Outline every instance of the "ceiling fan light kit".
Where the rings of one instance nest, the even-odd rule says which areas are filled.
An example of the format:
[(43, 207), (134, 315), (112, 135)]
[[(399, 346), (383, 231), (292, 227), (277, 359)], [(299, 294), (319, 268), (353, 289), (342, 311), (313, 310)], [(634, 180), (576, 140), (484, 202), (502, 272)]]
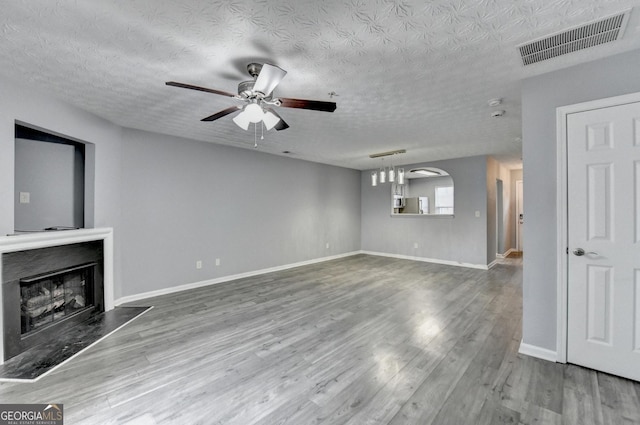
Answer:
[(244, 130), (248, 130), (249, 125), (251, 122), (248, 115), (243, 112), (243, 113), (240, 114), (233, 118), (233, 122), (237, 125)]
[(265, 111), (262, 120), (267, 130), (270, 130), (278, 124), (281, 120), (281, 119), (272, 112), (270, 111)]
[(166, 85), (205, 92), (233, 98), (247, 103), (244, 107), (236, 106), (230, 107), (201, 120), (204, 121), (213, 121), (233, 113), (241, 112), (233, 118), (233, 122), (245, 131), (249, 129), (250, 124), (254, 123), (256, 127), (261, 122), (267, 130), (274, 128), (279, 132), (290, 127), (271, 107), (279, 107), (305, 109), (327, 112), (334, 112), (337, 106), (335, 102), (331, 102), (288, 98), (274, 98), (272, 93), (288, 72), (274, 65), (268, 64), (249, 63), (246, 70), (254, 79), (238, 83), (238, 94), (182, 83), (172, 81), (166, 82)]

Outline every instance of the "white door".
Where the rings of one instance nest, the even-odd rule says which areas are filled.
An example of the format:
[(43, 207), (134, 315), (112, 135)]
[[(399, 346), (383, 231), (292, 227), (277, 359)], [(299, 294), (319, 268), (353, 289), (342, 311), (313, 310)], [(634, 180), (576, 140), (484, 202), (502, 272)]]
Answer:
[(640, 381), (640, 102), (567, 115), (568, 227), (568, 318), (567, 361)]
[(523, 252), (523, 243), (522, 230), (524, 218), (523, 195), (523, 180), (516, 180), (516, 247), (518, 251)]

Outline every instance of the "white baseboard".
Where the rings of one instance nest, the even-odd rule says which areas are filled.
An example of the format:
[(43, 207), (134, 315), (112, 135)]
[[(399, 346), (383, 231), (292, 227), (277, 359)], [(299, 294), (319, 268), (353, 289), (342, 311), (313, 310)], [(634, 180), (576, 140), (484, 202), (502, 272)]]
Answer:
[(512, 252), (516, 252), (516, 250), (512, 248), (511, 248), (504, 253), (505, 254), (496, 253), (496, 258), (503, 259), (508, 257)]
[(270, 268), (257, 270), (208, 280), (191, 283), (173, 287), (167, 288), (121, 297), (114, 301), (116, 306), (132, 302), (188, 290), (195, 289), (207, 286), (230, 281), (293, 268), (347, 257), (359, 254), (364, 254), (425, 262), (484, 270), (488, 270), (490, 266), (484, 265), (459, 262), (421, 257), (409, 256), (368, 251), (361, 250), (347, 253), (294, 263)]
[(462, 267), (478, 269), (484, 270), (488, 270), (489, 266), (480, 264), (476, 264), (459, 262), (447, 260), (435, 259), (423, 257), (411, 256), (379, 252), (367, 251), (360, 251), (361, 253), (369, 255), (379, 256), (402, 259), (425, 262), (439, 264)]
[(499, 263), (499, 260), (497, 259), (493, 261), (487, 266), (487, 269), (490, 269), (495, 266), (495, 265)]
[(554, 351), (533, 345), (527, 344), (521, 341), (519, 349), (519, 353), (533, 357), (553, 362), (557, 362), (558, 356), (556, 351)]
[(115, 305), (118, 306), (127, 303), (169, 294), (203, 287), (216, 284), (273, 272), (285, 270), (297, 267), (319, 263), (360, 254), (361, 250), (352, 252), (310, 260), (269, 268), (263, 269), (202, 281), (182, 285), (174, 287), (167, 288), (126, 296), (119, 298), (115, 301)]

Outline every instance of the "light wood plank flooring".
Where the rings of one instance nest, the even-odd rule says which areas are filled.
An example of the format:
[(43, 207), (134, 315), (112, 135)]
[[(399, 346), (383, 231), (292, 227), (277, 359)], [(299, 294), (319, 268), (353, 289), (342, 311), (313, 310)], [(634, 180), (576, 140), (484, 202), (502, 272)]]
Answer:
[(581, 424), (640, 424), (640, 384), (575, 366), (552, 363), (517, 354), (521, 333), (521, 259), (506, 259), (489, 272), (373, 256), (360, 255), (146, 300), (154, 309), (38, 382), (30, 384), (0, 383), (1, 403), (64, 403), (65, 424), (206, 424), (291, 424), (383, 424)]

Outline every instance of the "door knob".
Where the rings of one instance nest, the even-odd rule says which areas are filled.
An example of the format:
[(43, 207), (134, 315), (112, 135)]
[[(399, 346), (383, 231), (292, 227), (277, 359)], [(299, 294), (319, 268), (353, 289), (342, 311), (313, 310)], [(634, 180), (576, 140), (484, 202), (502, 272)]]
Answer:
[(600, 255), (596, 252), (585, 252), (584, 249), (580, 248), (578, 248), (573, 251), (573, 253), (574, 255), (579, 256), (584, 256), (585, 254), (588, 255), (596, 256)]

